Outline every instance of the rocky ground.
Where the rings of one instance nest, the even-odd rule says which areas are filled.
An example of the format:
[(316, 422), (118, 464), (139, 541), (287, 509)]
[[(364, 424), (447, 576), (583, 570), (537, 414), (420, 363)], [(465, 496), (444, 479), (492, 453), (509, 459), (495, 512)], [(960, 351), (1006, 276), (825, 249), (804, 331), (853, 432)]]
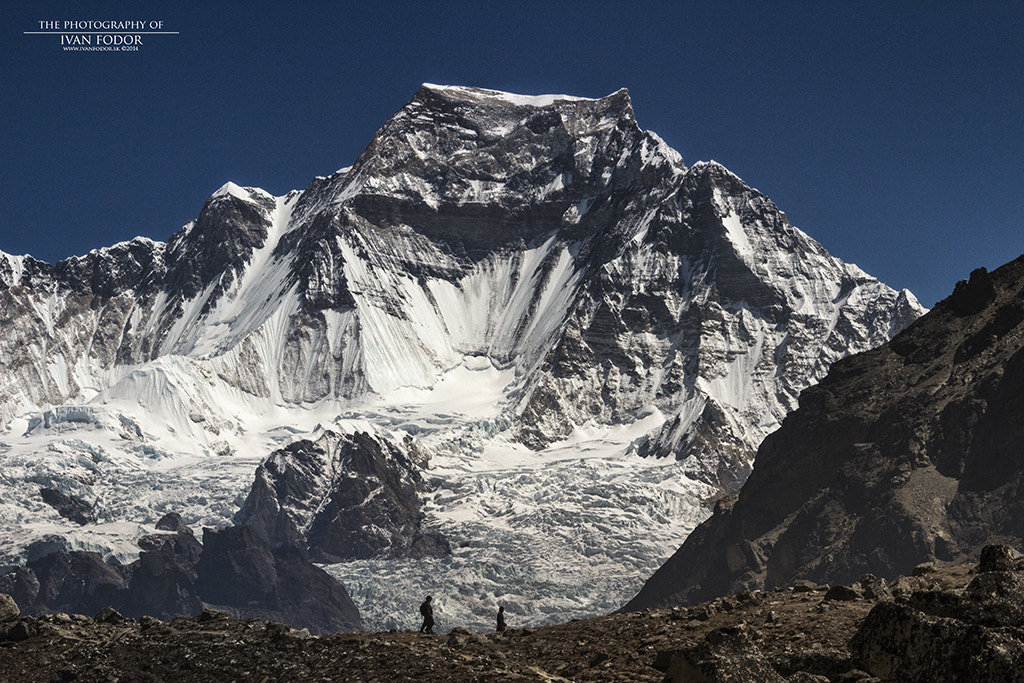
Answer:
[(0, 658), (0, 679), (15, 681), (531, 681), (827, 681), (1024, 680), (1024, 589), (1024, 565), (1009, 548), (994, 546), (983, 554), (981, 564), (946, 568), (921, 567), (890, 585), (869, 576), (856, 585), (827, 587), (804, 583), (776, 591), (734, 595), (689, 608), (618, 614), (547, 627), (514, 629), (505, 633), (474, 633), (458, 628), (444, 634), (424, 635), (412, 632), (350, 633), (318, 637), (273, 623), (235, 619), (210, 608), (197, 617), (126, 620), (109, 608), (92, 617), (59, 614), (38, 618), (18, 617), (16, 605), (0, 596)]

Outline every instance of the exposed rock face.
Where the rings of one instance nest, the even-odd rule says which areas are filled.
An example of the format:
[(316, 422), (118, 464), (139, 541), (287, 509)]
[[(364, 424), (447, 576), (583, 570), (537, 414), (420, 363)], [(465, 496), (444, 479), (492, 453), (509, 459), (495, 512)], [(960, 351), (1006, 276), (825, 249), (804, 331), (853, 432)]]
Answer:
[(930, 616), (907, 606), (888, 603), (873, 609), (852, 644), (865, 664), (865, 668), (882, 680), (921, 681), (950, 680), (1024, 681), (1021, 668), (1024, 663), (1024, 644), (1008, 634), (975, 627), (957, 620)]
[(210, 603), (241, 618), (262, 618), (321, 633), (357, 630), (361, 625), (360, 614), (343, 587), (322, 570), (306, 561), (294, 547), (280, 547), (271, 552), (249, 527), (232, 527), (219, 531), (207, 530), (201, 545), (176, 514), (171, 514), (162, 519), (159, 525), (176, 533), (147, 536), (140, 540), (140, 559), (126, 566), (111, 566), (94, 553), (81, 551), (62, 551), (42, 557), (0, 578), (0, 593), (8, 593), (26, 615), (61, 613), (94, 614), (107, 607), (129, 617), (172, 618), (179, 615), (197, 615)]
[(56, 510), (61, 516), (82, 525), (97, 521), (91, 505), (81, 499), (49, 487), (42, 487), (40, 491), (40, 496), (45, 502)]
[(315, 442), (303, 440), (275, 452), (257, 470), (255, 481), (237, 517), (237, 523), (249, 526), (272, 547), (296, 546), (317, 561), (332, 562), (375, 557), (425, 557), (451, 554), (448, 542), (436, 532), (423, 532), (419, 491), (424, 487), (420, 470), (427, 462), (410, 440), (402, 448), (364, 433), (343, 435), (327, 432)]
[(995, 540), (1024, 548), (1024, 399), (1024, 256), (994, 272), (976, 271), (934, 310), (881, 348), (836, 363), (822, 383), (802, 393), (799, 407), (760, 447), (753, 473), (737, 496), (720, 502), (714, 514), (655, 575), (626, 609), (693, 602), (738, 590), (784, 585), (801, 578), (822, 582), (848, 583), (867, 572), (889, 579), (926, 561), (961, 562)]
[(295, 547), (283, 546), (270, 551), (249, 527), (237, 526), (217, 531), (206, 529), (203, 541), (204, 551), (197, 568), (196, 588), (206, 601), (240, 618), (258, 618), (285, 623), (317, 633), (324, 633), (357, 630), (361, 625), (358, 610), (342, 586), (322, 570), (306, 561)]
[(726, 627), (710, 632), (702, 643), (673, 659), (666, 672), (666, 678), (671, 681), (734, 681), (738, 683), (781, 683), (787, 680), (774, 669), (766, 657), (762, 654), (749, 630), (741, 626)]
[(80, 551), (60, 551), (39, 559), (0, 578), (0, 592), (11, 595), (24, 613), (34, 615), (59, 612), (72, 612), (94, 614), (103, 607), (121, 604), (121, 597), (128, 588), (128, 580), (119, 568), (106, 564), (97, 554)]
[(128, 594), (122, 608), (130, 616), (147, 615), (163, 619), (182, 614), (195, 614), (202, 610), (202, 602), (195, 587), (198, 576), (196, 569), (204, 548), (195, 538), (178, 513), (168, 513), (155, 525), (158, 530), (174, 532), (170, 534), (156, 534), (144, 537), (139, 541), (140, 553), (137, 561), (129, 565), (130, 579)]

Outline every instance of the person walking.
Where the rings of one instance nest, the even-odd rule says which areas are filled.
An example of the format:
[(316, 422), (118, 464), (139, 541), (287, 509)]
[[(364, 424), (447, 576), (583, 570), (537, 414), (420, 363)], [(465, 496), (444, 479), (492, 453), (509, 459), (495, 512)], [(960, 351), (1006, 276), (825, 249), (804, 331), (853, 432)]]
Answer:
[(496, 628), (497, 632), (504, 632), (507, 628), (504, 616), (504, 607), (503, 605), (499, 607), (497, 615), (497, 624)]
[(423, 617), (423, 623), (418, 631), (421, 633), (433, 634), (433, 627), (435, 623), (433, 616), (432, 597), (428, 595), (420, 607), (420, 612)]

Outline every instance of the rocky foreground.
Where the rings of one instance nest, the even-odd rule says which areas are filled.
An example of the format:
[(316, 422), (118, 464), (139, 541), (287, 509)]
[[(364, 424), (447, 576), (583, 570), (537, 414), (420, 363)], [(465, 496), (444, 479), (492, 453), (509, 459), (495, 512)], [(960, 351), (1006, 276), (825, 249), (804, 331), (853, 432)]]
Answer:
[(924, 566), (890, 584), (870, 576), (851, 586), (821, 586), (805, 583), (769, 592), (744, 593), (687, 608), (612, 615), (547, 627), (515, 629), (505, 633), (473, 633), (458, 627), (442, 635), (421, 635), (413, 632), (353, 633), (316, 637), (278, 624), (233, 618), (215, 610), (163, 622), (149, 617), (129, 621), (107, 608), (94, 617), (60, 614), (38, 618), (20, 617), (13, 602), (0, 595), (0, 674), (4, 680), (33, 681), (527, 681), (845, 681), (1024, 681), (1024, 562), (1006, 546), (988, 546), (979, 564), (942, 568)]

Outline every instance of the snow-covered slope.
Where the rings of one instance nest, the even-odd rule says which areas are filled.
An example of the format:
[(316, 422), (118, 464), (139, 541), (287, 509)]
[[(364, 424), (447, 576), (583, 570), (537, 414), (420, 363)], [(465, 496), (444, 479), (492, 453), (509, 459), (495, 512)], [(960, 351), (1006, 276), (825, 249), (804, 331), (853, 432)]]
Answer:
[[(883, 343), (924, 311), (915, 299), (838, 260), (790, 223), (771, 202), (714, 161), (688, 167), (658, 136), (638, 128), (625, 90), (600, 99), (553, 96), (527, 97), (471, 88), (426, 85), (384, 125), (353, 165), (282, 197), (228, 183), (210, 197), (196, 218), (163, 245), (141, 238), (52, 265), (0, 253), (0, 490), (0, 551), (9, 563), (60, 545), (94, 548), (127, 559), (132, 541), (167, 511), (180, 511), (191, 525), (224, 525), (237, 513), (262, 459), (299, 438), (361, 432), (426, 453), (424, 523), (452, 541), (454, 555), (445, 560), (364, 560), (335, 568), (383, 624), (405, 609), (385, 597), (412, 582), (450, 571), (448, 591), (468, 595), (459, 611), (511, 596), (534, 621), (602, 611), (633, 592), (704, 515), (700, 500), (739, 487), (757, 445), (835, 359)], [(90, 506), (96, 521), (79, 527), (41, 499), (40, 488), (54, 488)], [(583, 576), (611, 576), (617, 567), (622, 581), (588, 580), (585, 590), (562, 590)]]

